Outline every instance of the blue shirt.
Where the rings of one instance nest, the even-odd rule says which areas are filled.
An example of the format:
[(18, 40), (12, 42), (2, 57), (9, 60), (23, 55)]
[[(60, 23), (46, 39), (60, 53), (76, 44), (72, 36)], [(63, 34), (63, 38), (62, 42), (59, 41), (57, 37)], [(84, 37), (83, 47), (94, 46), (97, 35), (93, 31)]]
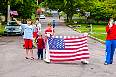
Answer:
[(23, 38), (26, 39), (33, 39), (33, 32), (34, 30), (32, 25), (29, 26), (28, 24), (21, 24), (21, 28), (23, 29), (24, 33)]

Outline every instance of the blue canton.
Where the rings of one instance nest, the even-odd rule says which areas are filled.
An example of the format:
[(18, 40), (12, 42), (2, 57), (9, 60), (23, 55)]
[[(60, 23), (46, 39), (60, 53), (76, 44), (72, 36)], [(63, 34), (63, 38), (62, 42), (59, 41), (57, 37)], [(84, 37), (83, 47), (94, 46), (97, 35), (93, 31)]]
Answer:
[(64, 39), (62, 38), (55, 38), (52, 37), (48, 38), (49, 49), (58, 50), (64, 50), (65, 46), (64, 43)]

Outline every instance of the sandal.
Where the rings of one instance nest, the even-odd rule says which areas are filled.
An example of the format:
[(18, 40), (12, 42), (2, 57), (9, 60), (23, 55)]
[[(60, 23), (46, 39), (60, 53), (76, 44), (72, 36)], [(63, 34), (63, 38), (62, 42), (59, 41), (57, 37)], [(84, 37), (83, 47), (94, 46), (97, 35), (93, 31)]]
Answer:
[(27, 57), (25, 57), (25, 59), (30, 59)]
[(35, 57), (31, 57), (31, 60), (35, 59), (33, 58)]

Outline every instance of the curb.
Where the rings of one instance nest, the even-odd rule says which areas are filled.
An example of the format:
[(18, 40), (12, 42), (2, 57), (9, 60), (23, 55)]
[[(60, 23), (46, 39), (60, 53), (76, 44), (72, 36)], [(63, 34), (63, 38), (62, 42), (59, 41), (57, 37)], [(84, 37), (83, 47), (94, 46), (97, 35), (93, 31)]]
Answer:
[(88, 35), (88, 37), (100, 42), (100, 43), (105, 44), (105, 41), (102, 40), (97, 38), (90, 35)]

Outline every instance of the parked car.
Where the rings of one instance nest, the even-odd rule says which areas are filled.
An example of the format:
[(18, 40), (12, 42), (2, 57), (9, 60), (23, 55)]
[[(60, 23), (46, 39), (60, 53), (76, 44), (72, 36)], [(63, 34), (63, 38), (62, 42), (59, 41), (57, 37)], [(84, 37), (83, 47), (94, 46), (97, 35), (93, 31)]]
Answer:
[(41, 19), (45, 19), (45, 15), (41, 14), (39, 18)]
[(9, 21), (5, 27), (5, 29), (4, 34), (9, 35), (10, 34), (12, 34), (15, 35), (13, 34), (17, 35), (21, 35), (22, 34), (22, 30), (20, 25), (16, 25), (18, 24), (14, 21), (10, 21), (10, 23)]

